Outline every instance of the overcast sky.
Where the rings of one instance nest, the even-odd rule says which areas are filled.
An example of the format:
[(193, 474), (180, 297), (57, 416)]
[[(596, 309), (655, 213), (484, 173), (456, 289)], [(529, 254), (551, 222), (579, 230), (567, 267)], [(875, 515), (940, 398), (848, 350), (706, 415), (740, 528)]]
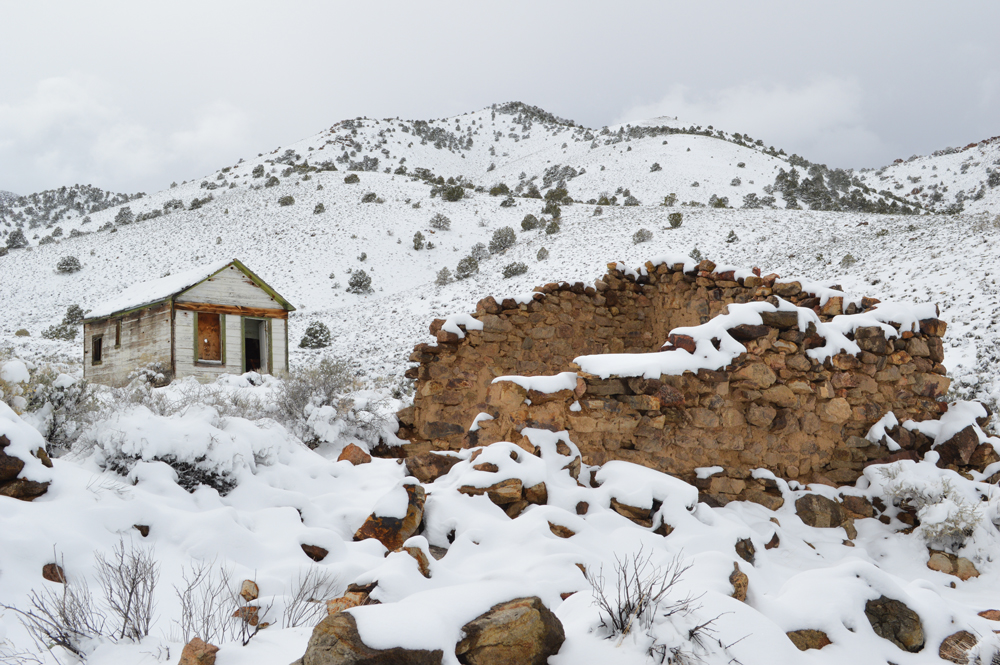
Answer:
[(0, 188), (21, 194), (78, 182), (118, 191), (154, 191), (306, 137), (350, 116), (437, 119), (516, 99), (592, 127), (665, 115), (746, 134), (831, 166), (862, 168), (1000, 135), (1000, 2), (839, 1), (591, 2), (373, 2), (230, 2), (173, 0), (159, 3), (59, 0), (32, 2), (0, 0)]

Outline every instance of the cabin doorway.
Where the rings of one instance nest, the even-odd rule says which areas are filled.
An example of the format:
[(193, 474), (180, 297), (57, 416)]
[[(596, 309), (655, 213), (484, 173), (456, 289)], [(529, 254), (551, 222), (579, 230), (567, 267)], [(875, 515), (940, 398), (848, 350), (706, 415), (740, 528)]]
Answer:
[(268, 350), (267, 327), (266, 320), (243, 318), (244, 372), (266, 373), (270, 370), (267, 366)]

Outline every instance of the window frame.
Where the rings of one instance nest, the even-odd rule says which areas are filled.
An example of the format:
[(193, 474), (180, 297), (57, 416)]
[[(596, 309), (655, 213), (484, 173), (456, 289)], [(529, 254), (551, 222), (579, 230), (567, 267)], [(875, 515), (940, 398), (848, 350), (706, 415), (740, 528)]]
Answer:
[(92, 335), (91, 340), (91, 366), (98, 366), (103, 364), (103, 333), (101, 334)]
[(195, 365), (214, 366), (226, 366), (226, 315), (222, 313), (204, 312), (204, 314), (219, 316), (220, 360), (208, 359), (199, 358), (199, 312), (196, 310), (192, 312), (193, 316), (193, 356)]
[(122, 319), (120, 318), (115, 321), (115, 342), (114, 349), (121, 349), (122, 325)]

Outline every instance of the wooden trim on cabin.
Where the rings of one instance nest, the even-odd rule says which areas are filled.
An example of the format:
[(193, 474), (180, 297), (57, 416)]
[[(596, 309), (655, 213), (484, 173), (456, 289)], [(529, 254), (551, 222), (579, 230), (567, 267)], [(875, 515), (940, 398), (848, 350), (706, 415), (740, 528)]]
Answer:
[(82, 320), (83, 324), (97, 323), (115, 318), (119, 318), (166, 303), (170, 301), (168, 297), (149, 303), (128, 309), (118, 311), (108, 315), (94, 318), (86, 318)]
[(197, 364), (199, 359), (198, 348), (199, 344), (198, 311), (193, 311), (193, 333), (192, 337), (193, 349), (193, 364)]
[(227, 365), (226, 346), (226, 314), (221, 312), (219, 316), (220, 324), (220, 359), (223, 366)]
[(176, 377), (177, 373), (176, 354), (176, 313), (174, 307), (174, 302), (172, 298), (169, 301), (170, 313), (169, 317), (170, 327), (170, 353), (171, 377)]
[(253, 308), (238, 306), (214, 305), (210, 304), (186, 302), (175, 302), (174, 307), (179, 310), (183, 310), (224, 315), (227, 314), (248, 317), (252, 317), (270, 319), (275, 318), (288, 319), (288, 311), (276, 309)]
[(284, 327), (285, 337), (285, 371), (286, 373), (290, 372), (289, 358), (290, 354), (289, 349), (289, 326), (286, 318)]
[(268, 359), (267, 366), (267, 373), (273, 375), (274, 375), (273, 359), (273, 344), (272, 323), (272, 319), (266, 319), (266, 326), (267, 348)]
[(245, 373), (248, 371), (247, 367), (246, 344), (246, 334), (245, 330), (246, 322), (246, 317), (241, 317), (240, 333), (241, 349), (241, 361), (242, 365), (241, 369), (241, 373)]

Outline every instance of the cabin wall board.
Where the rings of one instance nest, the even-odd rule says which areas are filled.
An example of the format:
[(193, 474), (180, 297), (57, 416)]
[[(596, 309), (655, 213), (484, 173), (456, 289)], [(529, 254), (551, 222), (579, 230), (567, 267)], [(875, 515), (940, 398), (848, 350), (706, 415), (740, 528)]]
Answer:
[(188, 302), (282, 310), (283, 307), (235, 266), (229, 266), (219, 273), (179, 295), (174, 299), (178, 302)]
[(271, 319), (271, 354), (273, 365), (270, 369), (272, 374), (276, 376), (280, 376), (288, 372), (288, 354), (286, 332), (286, 321), (282, 319)]
[(222, 364), (195, 362), (195, 345), (194, 312), (177, 310), (174, 319), (175, 351), (175, 378), (194, 376), (200, 381), (212, 382), (221, 374), (243, 374), (242, 358), (241, 317), (229, 315), (225, 316), (225, 335)]
[[(84, 324), (84, 375), (87, 380), (106, 385), (118, 385), (124, 383), (130, 373), (136, 369), (158, 363), (168, 370), (171, 366), (170, 313), (169, 302), (119, 316)], [(92, 341), (95, 335), (103, 335), (102, 364), (92, 365)], [(117, 322), (121, 323), (121, 343), (119, 347), (114, 346)]]

